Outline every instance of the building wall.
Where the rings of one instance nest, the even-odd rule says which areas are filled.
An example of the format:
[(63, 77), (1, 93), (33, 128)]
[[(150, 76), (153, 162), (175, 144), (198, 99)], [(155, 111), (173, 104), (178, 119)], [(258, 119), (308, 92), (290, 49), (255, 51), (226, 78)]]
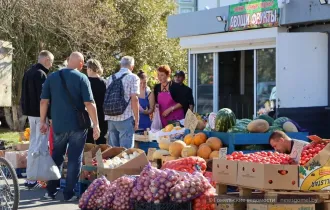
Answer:
[[(315, 134), (321, 137), (326, 138), (330, 138), (330, 111), (329, 107), (306, 107), (302, 108), (279, 108), (279, 116), (286, 116), (294, 120), (299, 123), (302, 127), (307, 128), (311, 134)], [(307, 27), (294, 27), (290, 29), (290, 32), (321, 32), (330, 33), (330, 24), (315, 25)], [(329, 59), (328, 62), (328, 106), (330, 106), (330, 70)], [(328, 55), (330, 55), (330, 37), (329, 35), (328, 50)], [(330, 12), (330, 4), (328, 7)], [(306, 85), (308, 88), (308, 81)]]
[(281, 9), (281, 13), (280, 16), (281, 21), (280, 21), (282, 25), (288, 25), (305, 23), (320, 22), (329, 21), (330, 19), (330, 5), (321, 5), (319, 0), (290, 0), (289, 4), (285, 5), (285, 7)]
[(197, 3), (197, 5), (198, 11), (205, 10), (207, 6), (210, 10), (212, 8), (216, 8), (220, 6), (220, 2), (224, 0), (199, 0)]
[(205, 34), (220, 33), (225, 31), (225, 23), (218, 21), (216, 17), (219, 16), (223, 16), (228, 17), (229, 7), (220, 7), (208, 10), (204, 10), (190, 13), (169, 16), (168, 21), (168, 38), (174, 38), (190, 36)]
[(176, 11), (180, 14), (193, 12), (197, 10), (196, 6), (197, 4), (196, 2), (199, 0), (177, 0), (178, 8), (177, 7), (178, 11)]

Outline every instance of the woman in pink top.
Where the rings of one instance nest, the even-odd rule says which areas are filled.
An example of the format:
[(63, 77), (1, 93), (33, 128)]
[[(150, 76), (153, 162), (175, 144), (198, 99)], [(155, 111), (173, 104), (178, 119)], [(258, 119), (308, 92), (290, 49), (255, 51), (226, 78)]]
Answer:
[(159, 109), (162, 125), (164, 128), (168, 123), (168, 121), (176, 121), (184, 119), (187, 110), (189, 106), (186, 99), (185, 100), (186, 96), (184, 96), (185, 90), (178, 84), (170, 81), (171, 70), (169, 66), (165, 65), (159, 67), (157, 71), (160, 84), (155, 85), (154, 92), (156, 102), (159, 106)]

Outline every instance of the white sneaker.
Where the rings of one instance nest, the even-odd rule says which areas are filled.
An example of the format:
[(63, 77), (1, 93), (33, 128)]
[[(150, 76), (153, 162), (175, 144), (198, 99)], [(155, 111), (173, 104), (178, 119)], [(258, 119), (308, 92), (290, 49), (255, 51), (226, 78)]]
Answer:
[(79, 200), (79, 198), (78, 197), (74, 195), (71, 199), (65, 201), (68, 202), (75, 202)]

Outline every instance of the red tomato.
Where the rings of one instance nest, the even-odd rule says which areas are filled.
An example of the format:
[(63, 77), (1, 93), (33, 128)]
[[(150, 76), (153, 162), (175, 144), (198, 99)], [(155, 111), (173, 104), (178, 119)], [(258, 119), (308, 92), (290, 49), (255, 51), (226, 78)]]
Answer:
[(245, 154), (241, 151), (239, 151), (238, 154), (239, 156), (243, 156)]

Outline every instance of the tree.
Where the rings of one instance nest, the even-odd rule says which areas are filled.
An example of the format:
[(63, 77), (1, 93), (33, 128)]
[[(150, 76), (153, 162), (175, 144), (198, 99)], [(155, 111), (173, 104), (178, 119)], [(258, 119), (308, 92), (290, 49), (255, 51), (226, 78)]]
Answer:
[(0, 5), (0, 39), (11, 41), (14, 48), (13, 61), (13, 107), (5, 109), (7, 122), (12, 129), (19, 130), (23, 128), (25, 119), (21, 114), (19, 103), (21, 88), (21, 83), (24, 72), (31, 64), (35, 63), (39, 52), (44, 49), (50, 50), (55, 55), (54, 70), (56, 70), (56, 65), (62, 63), (73, 50), (84, 52), (86, 59), (93, 57), (99, 59), (104, 67), (106, 76), (117, 70), (120, 57), (130, 55), (136, 58), (136, 70), (149, 65), (151, 73), (160, 64), (169, 64), (174, 69), (187, 70), (187, 51), (180, 50), (178, 39), (167, 39), (167, 16), (175, 13), (175, 0), (72, 0), (68, 1), (62, 0), (45, 1), (41, 0), (1, 0)]

